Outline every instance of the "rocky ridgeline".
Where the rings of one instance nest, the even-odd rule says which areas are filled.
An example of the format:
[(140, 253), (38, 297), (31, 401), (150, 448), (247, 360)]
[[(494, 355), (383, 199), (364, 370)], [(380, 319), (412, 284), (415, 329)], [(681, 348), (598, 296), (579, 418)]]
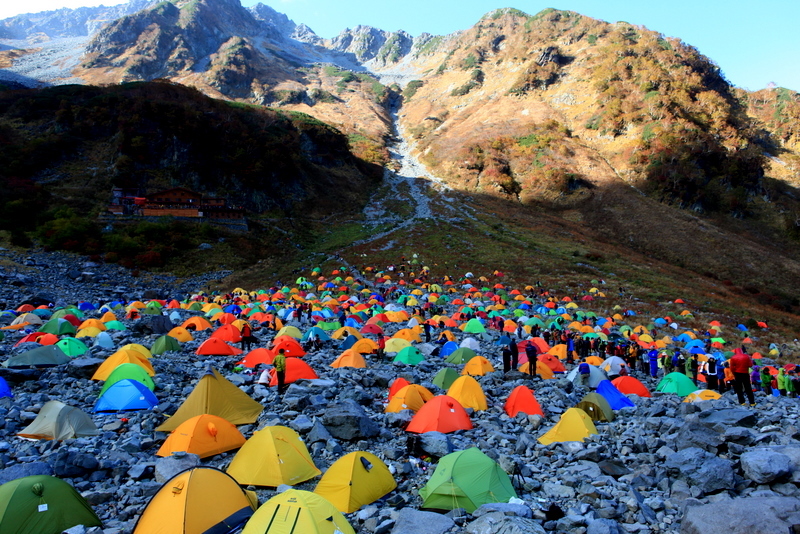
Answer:
[[(322, 471), (347, 452), (366, 449), (382, 458), (394, 473), (399, 488), (381, 500), (347, 516), (357, 532), (376, 534), (507, 534), (566, 532), (581, 534), (758, 532), (785, 533), (800, 522), (800, 429), (797, 399), (757, 396), (757, 408), (740, 408), (730, 392), (719, 400), (690, 404), (675, 396), (655, 394), (652, 398), (631, 397), (637, 407), (620, 410), (612, 423), (596, 423), (599, 434), (580, 442), (541, 445), (536, 440), (589, 391), (562, 378), (546, 381), (514, 372), (477, 377), (489, 401), (488, 411), (470, 413), (475, 429), (447, 434), (425, 433), (413, 448), (404, 429), (413, 413), (384, 414), (388, 386), (398, 376), (443, 394), (431, 381), (445, 363), (435, 356), (414, 367), (368, 358), (368, 369), (333, 369), (328, 365), (342, 352), (333, 341), (303, 357), (321, 378), (290, 385), (281, 399), (272, 388), (257, 384), (257, 375), (235, 367), (236, 357), (196, 357), (195, 350), (211, 333), (205, 330), (176, 351), (152, 358), (160, 403), (153, 411), (92, 415), (101, 435), (57, 442), (23, 440), (13, 435), (32, 421), (47, 400), (58, 400), (90, 413), (102, 384), (88, 379), (111, 350), (98, 349), (59, 368), (44, 370), (2, 371), (16, 397), (0, 399), (0, 483), (34, 474), (50, 474), (63, 478), (85, 496), (105, 525), (86, 532), (117, 534), (132, 532), (138, 515), (165, 481), (182, 469), (200, 464), (226, 469), (236, 451), (202, 459), (190, 454), (161, 459), (154, 454), (167, 435), (153, 430), (182, 403), (210, 365), (265, 407), (256, 424), (238, 427), (247, 438), (264, 425), (287, 425), (299, 433)], [(3, 297), (11, 304), (46, 291), (58, 302), (145, 296), (144, 277), (133, 277), (116, 267), (91, 265), (91, 278), (67, 256), (34, 254), (18, 258), (30, 268), (24, 272), (3, 271)], [(419, 493), (442, 456), (475, 445), (512, 475), (520, 501), (482, 506), (472, 514), (460, 509), (444, 514), (422, 511)], [(530, 385), (547, 416), (507, 416), (502, 407), (511, 390), (520, 383)], [(158, 336), (147, 331), (147, 316), (137, 321), (122, 319), (131, 330), (111, 333), (117, 347), (134, 342), (150, 347)], [(187, 286), (173, 287), (168, 276), (149, 279), (159, 296), (180, 297)], [(499, 367), (495, 332), (480, 340), (482, 354)], [(8, 338), (0, 346), (5, 357), (31, 348)], [(282, 488), (256, 488), (261, 504)], [(258, 346), (264, 346), (273, 335), (260, 329)], [(295, 486), (313, 491), (316, 479)], [(652, 391), (656, 380), (638, 376)], [(405, 325), (391, 324), (386, 327), (388, 335)], [(180, 310), (181, 320), (195, 313)], [(421, 344), (423, 352), (434, 348)]]

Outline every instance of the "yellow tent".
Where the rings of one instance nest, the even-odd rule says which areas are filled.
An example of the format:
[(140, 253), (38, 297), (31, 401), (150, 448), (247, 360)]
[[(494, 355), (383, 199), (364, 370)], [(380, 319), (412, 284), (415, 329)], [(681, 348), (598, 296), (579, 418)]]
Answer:
[(377, 343), (371, 339), (367, 338), (364, 338), (357, 341), (353, 344), (351, 348), (352, 350), (361, 354), (365, 354), (375, 352), (377, 351), (378, 347)]
[(485, 395), (479, 383), (469, 375), (457, 378), (451, 385), (447, 391), (447, 395), (455, 399), (465, 408), (470, 407), (477, 411), (482, 410), (487, 410), (488, 408)]
[(550, 430), (538, 439), (539, 443), (546, 445), (555, 442), (582, 441), (591, 434), (597, 434), (596, 428), (588, 414), (579, 408), (571, 408), (563, 413), (558, 423)]
[(147, 358), (137, 351), (120, 349), (105, 360), (96, 371), (92, 377), (92, 380), (106, 381), (114, 369), (119, 365), (126, 363), (132, 363), (144, 368), (150, 377), (155, 376), (155, 371), (152, 365)]
[(183, 451), (197, 455), (204, 458), (241, 447), (247, 440), (233, 424), (218, 416), (207, 414), (202, 414), (189, 419), (177, 427), (167, 438), (157, 453), (158, 456), (167, 457), (178, 451)]
[(355, 534), (354, 530), (343, 515), (325, 498), (312, 492), (290, 489), (273, 497), (263, 504), (250, 519), (241, 534), (263, 534), (267, 533), (288, 534)]
[(93, 338), (100, 334), (103, 330), (96, 327), (87, 327), (76, 332), (75, 337), (78, 338), (84, 338), (89, 337)]
[(385, 352), (399, 352), (403, 349), (412, 345), (410, 342), (404, 339), (398, 338), (391, 338), (386, 341)]
[(136, 351), (140, 353), (147, 358), (151, 358), (152, 356), (151, 352), (144, 346), (140, 344), (135, 343), (131, 343), (124, 346), (119, 349), (122, 350), (132, 350)]
[(92, 327), (103, 331), (108, 330), (106, 326), (101, 320), (94, 318), (84, 320), (79, 326), (78, 329), (83, 329)]
[(169, 331), (168, 335), (176, 339), (180, 342), (186, 342), (191, 341), (194, 339), (190, 332), (186, 328), (182, 327), (176, 327)]
[(683, 402), (697, 402), (707, 400), (712, 400), (721, 398), (721, 394), (715, 391), (706, 389), (702, 389), (694, 392), (686, 396)]
[(416, 412), (429, 400), (435, 397), (433, 393), (423, 386), (415, 384), (410, 384), (403, 387), (393, 395), (385, 409), (385, 413), (396, 413), (406, 409), (410, 409)]
[(275, 337), (278, 337), (282, 335), (286, 335), (298, 340), (302, 339), (303, 335), (297, 327), (289, 325), (291, 326), (285, 326), (281, 328), (278, 332)]
[(485, 357), (479, 356), (473, 356), (465, 365), (461, 373), (462, 375), (483, 376), (490, 372), (494, 372), (495, 370), (490, 362)]
[[(536, 360), (535, 374), (539, 375), (543, 379), (553, 379), (555, 375), (552, 369), (547, 365), (544, 362)], [(530, 362), (526, 362), (518, 367), (519, 371), (525, 374), (529, 374), (529, 370)]]
[(342, 513), (350, 513), (354, 512), (364, 505), (374, 502), (395, 489), (397, 485), (385, 463), (372, 453), (361, 451), (354, 451), (335, 461), (322, 477), (313, 492), (324, 497)]
[(548, 350), (547, 353), (557, 357), (562, 360), (566, 359), (567, 355), (567, 344), (557, 344)]
[(269, 426), (255, 432), (235, 455), (226, 471), (242, 485), (271, 486), (277, 487), (282, 484), (295, 485), (319, 475), (320, 471), (315, 465), (306, 447), (297, 432), (285, 426)]
[(355, 328), (351, 327), (341, 327), (334, 332), (331, 336), (334, 339), (342, 339), (352, 335), (359, 339), (363, 337)]
[(205, 466), (199, 466), (179, 473), (167, 482), (152, 498), (142, 513), (134, 529), (134, 534), (172, 533), (197, 534), (212, 532), (231, 532), (237, 527), (241, 527), (253, 514), (257, 506), (257, 497), (255, 492), (243, 490), (232, 477), (217, 469)]
[(173, 416), (169, 418), (155, 430), (162, 431), (173, 431), (182, 423), (195, 416), (205, 414), (217, 415), (236, 425), (254, 423), (263, 407), (260, 403), (254, 400), (211, 367), (200, 380), (193, 390)]

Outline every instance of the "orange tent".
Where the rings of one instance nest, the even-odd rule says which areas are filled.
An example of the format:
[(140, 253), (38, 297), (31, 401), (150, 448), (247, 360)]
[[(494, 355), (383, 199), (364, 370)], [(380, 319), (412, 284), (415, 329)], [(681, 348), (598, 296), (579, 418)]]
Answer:
[(271, 365), (274, 359), (275, 354), (268, 349), (261, 347), (251, 351), (236, 365), (242, 365), (248, 368), (255, 368), (257, 365), (262, 364)]
[(567, 348), (566, 344), (557, 344), (548, 350), (547, 353), (555, 356), (560, 359), (566, 359), (567, 355)]
[(290, 357), (303, 357), (306, 353), (298, 341), (290, 336), (279, 336), (274, 340), (274, 345), (272, 350), (276, 355), (280, 349), (284, 349), (285, 356)]
[(243, 352), (241, 349), (231, 346), (224, 341), (218, 338), (211, 337), (200, 345), (196, 351), (196, 355), (238, 355)]
[(541, 354), (537, 356), (538, 361), (543, 363), (549, 367), (554, 373), (565, 373), (566, 369), (563, 363), (555, 356), (551, 354)]
[(621, 376), (612, 380), (612, 383), (618, 390), (624, 394), (634, 394), (640, 397), (651, 397), (651, 393), (643, 383), (636, 378), (631, 376)]
[(410, 409), (416, 412), (428, 401), (434, 398), (434, 394), (423, 386), (416, 384), (409, 384), (401, 389), (390, 399), (389, 403), (385, 409), (386, 413), (396, 413), (406, 409)]
[(118, 366), (124, 363), (132, 363), (144, 368), (147, 373), (151, 377), (155, 375), (155, 371), (147, 357), (134, 350), (125, 350), (121, 349), (108, 357), (99, 367), (92, 377), (92, 380), (107, 380), (113, 370)]
[(399, 377), (393, 381), (389, 389), (388, 398), (390, 399), (399, 391), (404, 387), (410, 384), (404, 377)]
[(183, 322), (181, 326), (184, 328), (189, 329), (191, 328), (197, 331), (200, 331), (212, 328), (211, 323), (206, 319), (202, 317), (196, 316), (197, 317), (192, 317)]
[[(286, 358), (285, 384), (289, 384), (302, 379), (315, 379), (319, 378), (312, 368), (304, 361), (298, 358)], [(270, 386), (277, 386), (277, 377), (274, 368), (270, 372)]]
[(435, 431), (447, 433), (459, 430), (468, 430), (474, 428), (467, 413), (457, 400), (446, 395), (441, 395), (435, 397), (424, 404), (412, 419), (406, 429), (408, 432), (421, 433)]
[(232, 324), (227, 324), (220, 327), (212, 333), (211, 337), (223, 340), (228, 342), (235, 343), (242, 341), (241, 333), (237, 327)]
[(346, 367), (357, 368), (366, 368), (366, 363), (362, 355), (357, 351), (356, 351), (351, 348), (346, 350), (330, 364), (331, 367), (338, 368)]
[(222, 417), (208, 414), (202, 414), (193, 417), (180, 424), (168, 437), (157, 452), (157, 456), (165, 457), (181, 451), (199, 455), (201, 459), (235, 449), (240, 447), (245, 443), (246, 439), (234, 425)]
[(544, 413), (534, 395), (533, 391), (524, 385), (519, 385), (511, 392), (505, 404), (504, 408), (506, 412), (510, 417), (514, 417), (521, 412), (531, 415), (535, 414), (544, 417)]

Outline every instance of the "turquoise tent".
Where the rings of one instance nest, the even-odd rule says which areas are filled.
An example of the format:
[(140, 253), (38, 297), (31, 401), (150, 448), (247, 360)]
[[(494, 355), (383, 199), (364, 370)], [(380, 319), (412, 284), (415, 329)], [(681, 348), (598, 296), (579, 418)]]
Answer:
[(656, 387), (656, 391), (667, 393), (674, 393), (682, 397), (684, 397), (699, 389), (686, 374), (678, 372), (672, 372), (663, 377)]
[(404, 363), (410, 365), (416, 365), (423, 361), (425, 357), (418, 349), (412, 346), (409, 346), (404, 348), (397, 354), (393, 360), (393, 362), (397, 362)]

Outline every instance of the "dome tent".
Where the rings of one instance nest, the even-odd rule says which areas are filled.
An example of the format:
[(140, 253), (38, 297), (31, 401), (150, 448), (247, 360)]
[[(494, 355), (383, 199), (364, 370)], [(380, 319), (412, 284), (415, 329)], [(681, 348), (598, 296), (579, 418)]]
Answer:
[(0, 486), (0, 532), (18, 534), (55, 534), (79, 525), (88, 526), (102, 526), (101, 521), (83, 497), (68, 483), (58, 478), (46, 475), (34, 475), (13, 480)]

